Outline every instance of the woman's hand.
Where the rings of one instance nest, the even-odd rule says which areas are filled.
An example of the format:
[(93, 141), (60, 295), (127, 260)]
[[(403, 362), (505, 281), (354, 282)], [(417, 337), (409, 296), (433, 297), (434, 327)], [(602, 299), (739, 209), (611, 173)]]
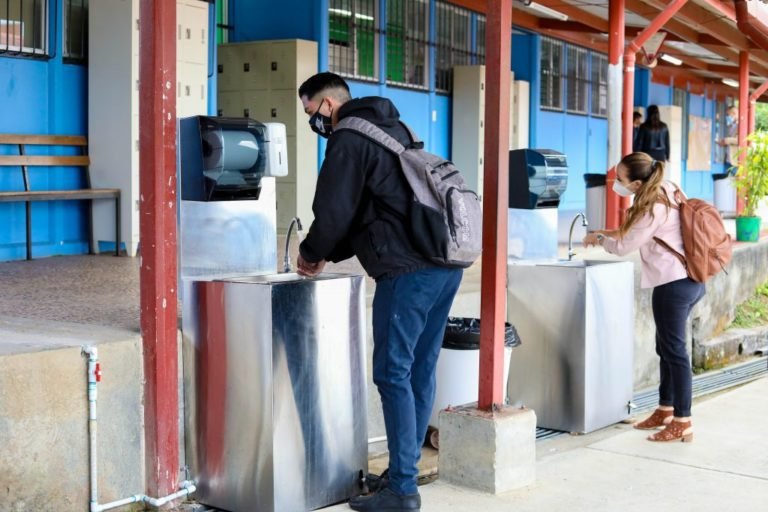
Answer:
[(601, 232), (592, 232), (587, 234), (584, 238), (582, 242), (585, 248), (586, 247), (601, 245), (602, 240), (604, 236)]

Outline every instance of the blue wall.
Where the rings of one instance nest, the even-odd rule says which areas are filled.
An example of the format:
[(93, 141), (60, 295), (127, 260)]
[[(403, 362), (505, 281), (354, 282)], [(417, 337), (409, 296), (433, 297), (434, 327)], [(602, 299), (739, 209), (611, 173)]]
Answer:
[(650, 81), (650, 77), (646, 77), (649, 82), (648, 88), (649, 92), (647, 103), (638, 103), (638, 104), (646, 107), (653, 104), (658, 105), (671, 105), (673, 98), (673, 88), (670, 86), (663, 85), (656, 83)]
[(327, 0), (282, 0), (278, 2), (271, 0), (230, 0), (230, 24), (234, 26), (234, 30), (230, 32), (230, 42), (278, 39), (293, 39), (297, 38), (317, 41), (322, 30), (321, 23), (325, 19), (327, 25), (327, 13), (328, 5)]
[[(47, 60), (35, 60), (19, 57), (0, 57), (0, 112), (0, 133), (19, 134), (52, 134), (87, 135), (87, 74), (84, 65), (64, 64), (61, 55), (60, 36), (56, 42), (51, 38), (51, 58)], [(70, 201), (32, 203), (33, 235), (33, 255), (37, 257), (66, 254), (80, 254), (88, 251), (86, 224), (86, 203)], [(21, 259), (25, 258), (25, 208), (23, 203), (1, 203), (0, 208), (0, 222), (4, 226), (0, 233), (0, 260)], [(30, 168), (31, 189), (62, 189), (77, 188), (84, 185), (78, 168)], [(21, 168), (1, 168), (0, 173), (0, 190), (23, 190)], [(51, 5), (51, 19), (57, 29), (51, 30), (52, 34), (62, 34), (61, 2), (53, 1)], [(16, 147), (0, 146), (1, 154), (17, 154)], [(65, 149), (56, 149), (57, 154), (76, 154)]]

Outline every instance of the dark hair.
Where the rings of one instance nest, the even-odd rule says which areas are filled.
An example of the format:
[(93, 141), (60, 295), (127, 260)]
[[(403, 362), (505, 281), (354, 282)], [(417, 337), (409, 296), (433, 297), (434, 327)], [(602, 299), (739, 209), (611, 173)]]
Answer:
[(646, 120), (643, 125), (653, 130), (657, 130), (667, 125), (661, 121), (660, 112), (658, 106), (654, 105), (650, 105), (647, 110), (646, 116)]
[(636, 112), (633, 112), (633, 122), (636, 119), (642, 118), (642, 114), (638, 112), (634, 111)]
[(336, 74), (328, 72), (322, 72), (314, 75), (302, 83), (298, 90), (298, 94), (300, 98), (305, 96), (311, 100), (321, 93), (331, 96), (340, 101), (345, 102), (351, 99), (349, 87), (342, 77)]
[(630, 182), (638, 180), (643, 183), (635, 195), (633, 204), (628, 210), (626, 219), (620, 228), (620, 232), (622, 236), (648, 212), (653, 218), (653, 209), (656, 202), (661, 201), (669, 208), (671, 204), (662, 186), (664, 175), (664, 163), (656, 160), (646, 153), (640, 152), (634, 152), (624, 157), (619, 164), (627, 169), (628, 178)]

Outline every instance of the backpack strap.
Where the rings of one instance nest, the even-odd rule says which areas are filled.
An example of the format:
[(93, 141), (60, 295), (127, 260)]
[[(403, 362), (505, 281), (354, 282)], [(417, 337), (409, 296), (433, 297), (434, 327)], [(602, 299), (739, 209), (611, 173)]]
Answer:
[[(346, 117), (339, 121), (334, 130), (335, 131), (346, 129), (355, 131), (377, 143), (398, 155), (402, 154), (406, 149), (406, 147), (379, 127), (368, 121), (358, 117), (351, 116)], [(406, 126), (406, 128), (411, 135), (411, 139), (415, 141), (413, 132)]]
[(688, 266), (687, 261), (684, 255), (672, 248), (669, 244), (658, 237), (653, 237), (653, 240), (666, 249), (672, 253), (682, 264), (687, 270)]

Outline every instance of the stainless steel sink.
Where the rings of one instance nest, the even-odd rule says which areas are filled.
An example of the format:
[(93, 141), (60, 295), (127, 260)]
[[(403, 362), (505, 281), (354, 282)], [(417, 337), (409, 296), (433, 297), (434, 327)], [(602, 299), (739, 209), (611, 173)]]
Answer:
[(223, 510), (271, 512), (313, 510), (348, 499), (359, 492), (359, 474), (367, 474), (367, 432), (365, 330), (365, 285), (363, 276), (327, 273), (308, 280), (295, 273), (231, 276), (212, 281), (193, 282), (198, 315), (186, 319), (184, 331), (187, 462), (199, 483), (196, 498), (202, 503)]
[(250, 275), (230, 277), (224, 279), (228, 282), (251, 283), (276, 284), (309, 281), (317, 281), (349, 277), (351, 275), (344, 274), (322, 273), (314, 277), (310, 278), (302, 276), (294, 272), (280, 273), (261, 275)]
[(633, 371), (634, 297), (634, 275), (632, 262), (585, 260), (563, 261), (508, 265), (508, 318), (516, 327), (523, 342), (512, 358), (508, 389), (510, 403), (522, 404), (535, 409), (540, 427), (573, 432), (589, 432), (625, 419), (628, 415), (628, 404), (632, 397)]

